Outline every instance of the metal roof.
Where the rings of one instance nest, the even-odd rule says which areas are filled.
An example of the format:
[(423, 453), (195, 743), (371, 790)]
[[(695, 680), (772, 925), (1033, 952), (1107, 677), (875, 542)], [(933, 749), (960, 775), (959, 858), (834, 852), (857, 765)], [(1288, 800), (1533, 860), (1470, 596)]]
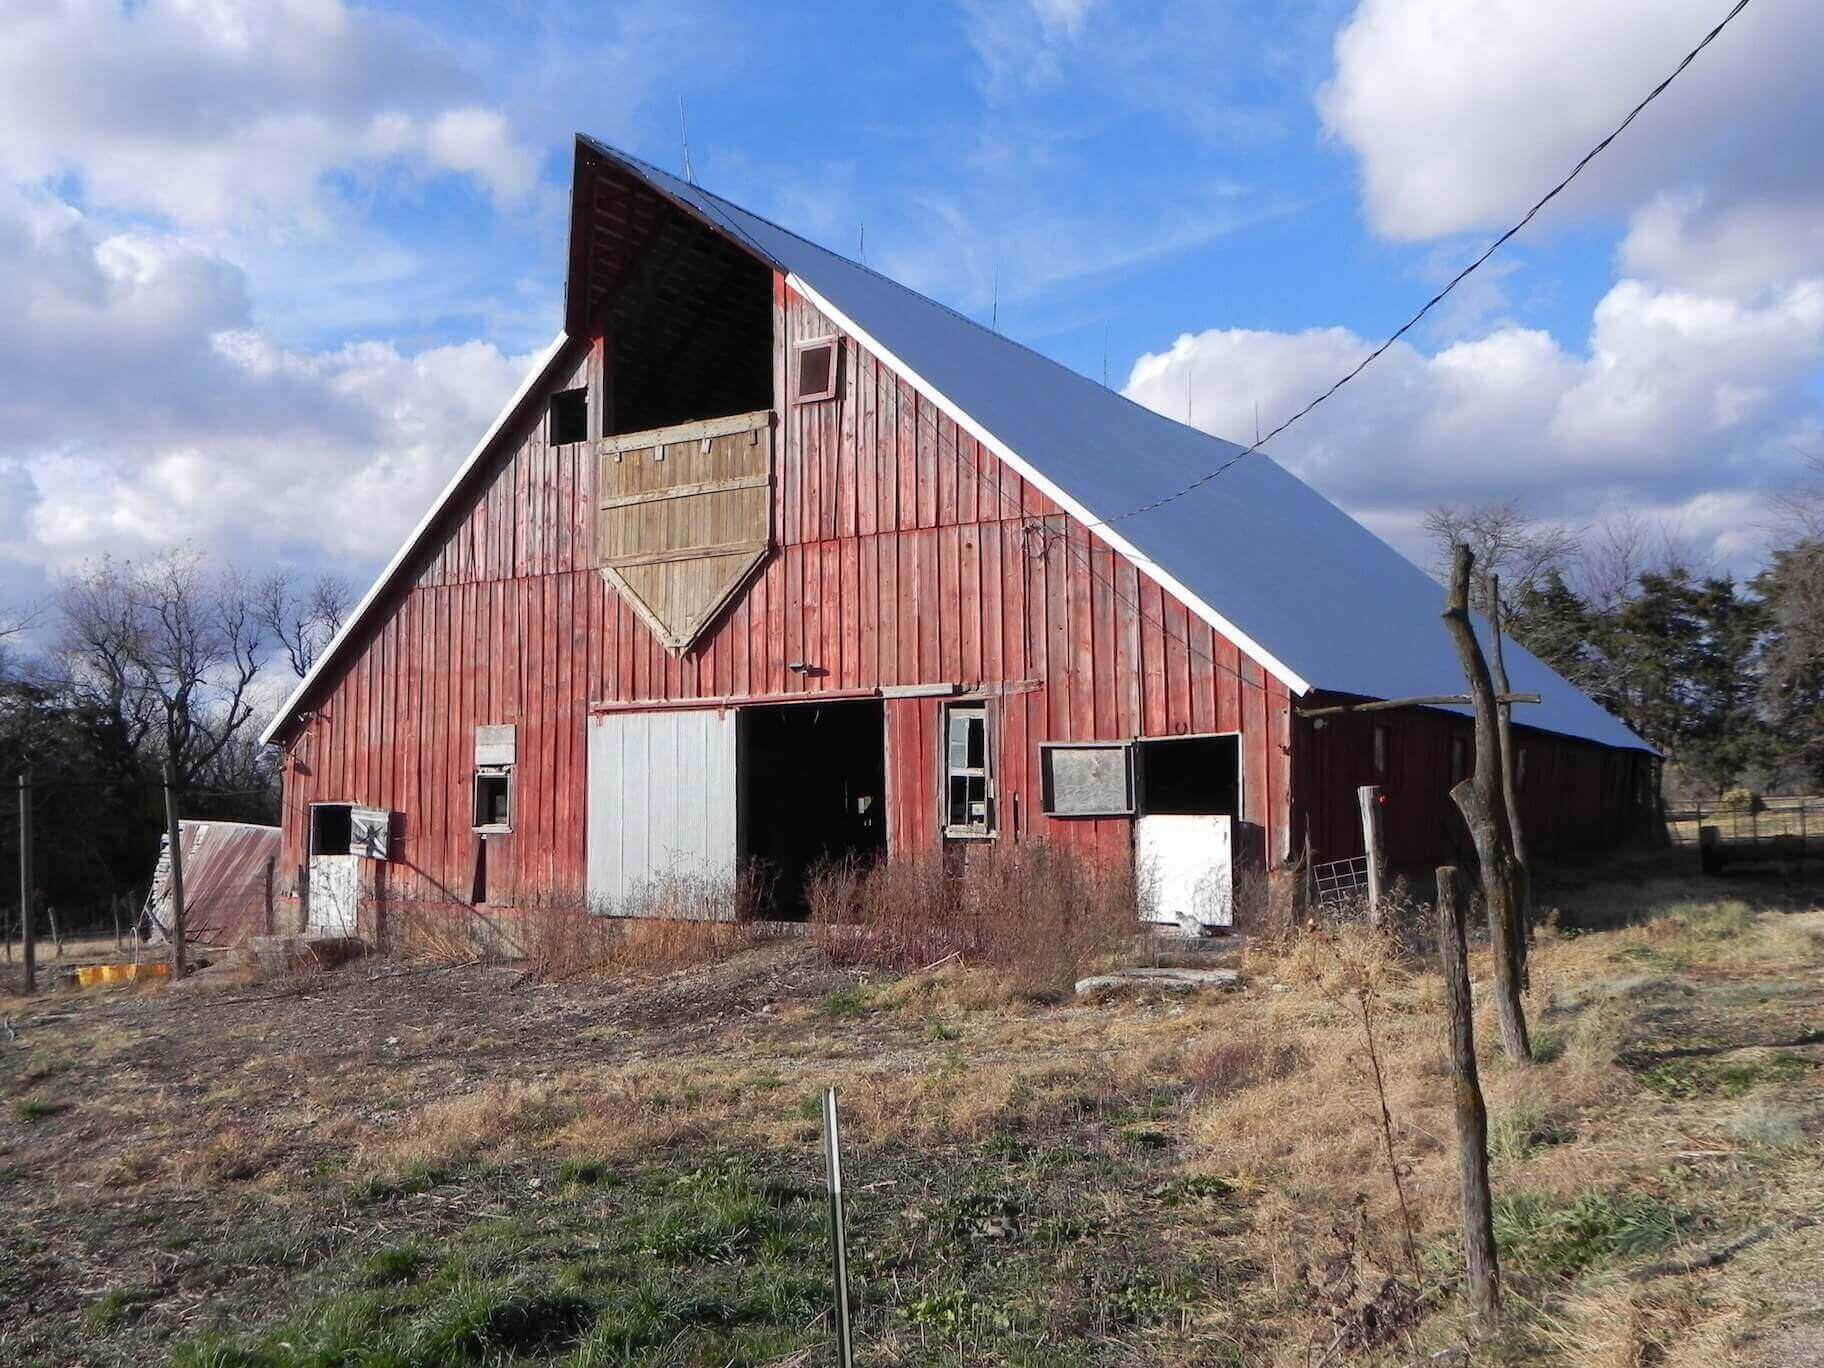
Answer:
[[(1227, 461), (1241, 448), (1164, 416), (884, 276), (631, 156), (579, 135), (576, 178), (601, 164), (630, 174), (784, 273), (798, 290), (1015, 469), (1301, 695), (1313, 689), (1380, 699), (1460, 691), (1462, 674), (1439, 616), (1443, 591), (1429, 577), (1336, 506), (1260, 452), (1249, 456), (1207, 485), (1144, 513), (1124, 517)], [(1506, 659), (1512, 689), (1540, 693), (1542, 702), (1516, 710), (1518, 723), (1618, 747), (1644, 746), (1623, 724), (1529, 653), (1511, 644)], [(500, 425), (498, 421), (262, 738), (275, 737), (483, 453)], [(589, 225), (577, 217), (573, 190), (569, 294), (573, 328), (588, 299)], [(514, 410), (555, 358), (555, 343), (506, 412)]]

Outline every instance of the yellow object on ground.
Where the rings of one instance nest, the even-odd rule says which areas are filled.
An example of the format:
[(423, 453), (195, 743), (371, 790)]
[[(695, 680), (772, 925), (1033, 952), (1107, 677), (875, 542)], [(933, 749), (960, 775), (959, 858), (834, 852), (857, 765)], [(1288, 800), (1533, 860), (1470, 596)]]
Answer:
[(104, 964), (76, 968), (77, 985), (84, 988), (105, 984), (135, 981), (142, 979), (170, 976), (171, 967), (168, 961)]

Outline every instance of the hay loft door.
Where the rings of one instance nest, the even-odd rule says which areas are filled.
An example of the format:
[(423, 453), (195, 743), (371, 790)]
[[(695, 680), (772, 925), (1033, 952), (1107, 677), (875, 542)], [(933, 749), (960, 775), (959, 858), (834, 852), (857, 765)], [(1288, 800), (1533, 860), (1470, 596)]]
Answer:
[(601, 572), (669, 648), (683, 651), (702, 633), (765, 556), (771, 544), (772, 412), (765, 410), (602, 439), (598, 444), (596, 550)]

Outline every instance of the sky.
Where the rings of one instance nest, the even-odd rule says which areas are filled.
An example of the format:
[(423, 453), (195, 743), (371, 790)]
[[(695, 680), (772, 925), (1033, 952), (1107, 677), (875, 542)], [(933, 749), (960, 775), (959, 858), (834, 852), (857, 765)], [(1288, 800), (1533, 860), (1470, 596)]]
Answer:
[[(43, 601), (59, 576), (104, 553), (136, 560), (185, 543), (249, 569), (335, 570), (363, 588), (420, 516), (561, 324), (568, 181), (577, 130), (676, 170), (687, 146), (697, 182), (895, 277), (1172, 416), (1245, 444), (1326, 388), (1544, 192), (1723, 16), (1727, 0), (1325, 0), (1270, 5), (1229, 0), (962, 0), (921, 4), (634, 0), (620, 4), (350, 4), (337, 0), (0, 0), (0, 552), (0, 609)], [(1427, 507), (1501, 500), (1575, 528), (1618, 513), (1663, 522), (1708, 565), (1751, 574), (1776, 522), (1770, 502), (1824, 452), (1824, 111), (1813, 84), (1824, 9), (1805, 0), (1758, 0), (1566, 195), (1361, 377), (1266, 451), (1421, 562)]]

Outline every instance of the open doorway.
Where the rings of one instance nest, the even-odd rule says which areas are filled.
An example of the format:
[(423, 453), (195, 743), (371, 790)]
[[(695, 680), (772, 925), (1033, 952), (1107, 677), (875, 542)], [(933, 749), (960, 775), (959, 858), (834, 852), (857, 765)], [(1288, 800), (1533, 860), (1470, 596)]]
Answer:
[(804, 882), (807, 872), (819, 859), (851, 856), (870, 864), (886, 851), (884, 708), (877, 700), (750, 707), (740, 713), (740, 762), (743, 815), (741, 845), (742, 860), (759, 866), (771, 882), (776, 916), (805, 916)]
[(1137, 740), (1135, 853), (1144, 920), (1177, 925), (1195, 933), (1223, 929), (1233, 924), (1235, 828), (1242, 811), (1240, 736), (1229, 734)]

